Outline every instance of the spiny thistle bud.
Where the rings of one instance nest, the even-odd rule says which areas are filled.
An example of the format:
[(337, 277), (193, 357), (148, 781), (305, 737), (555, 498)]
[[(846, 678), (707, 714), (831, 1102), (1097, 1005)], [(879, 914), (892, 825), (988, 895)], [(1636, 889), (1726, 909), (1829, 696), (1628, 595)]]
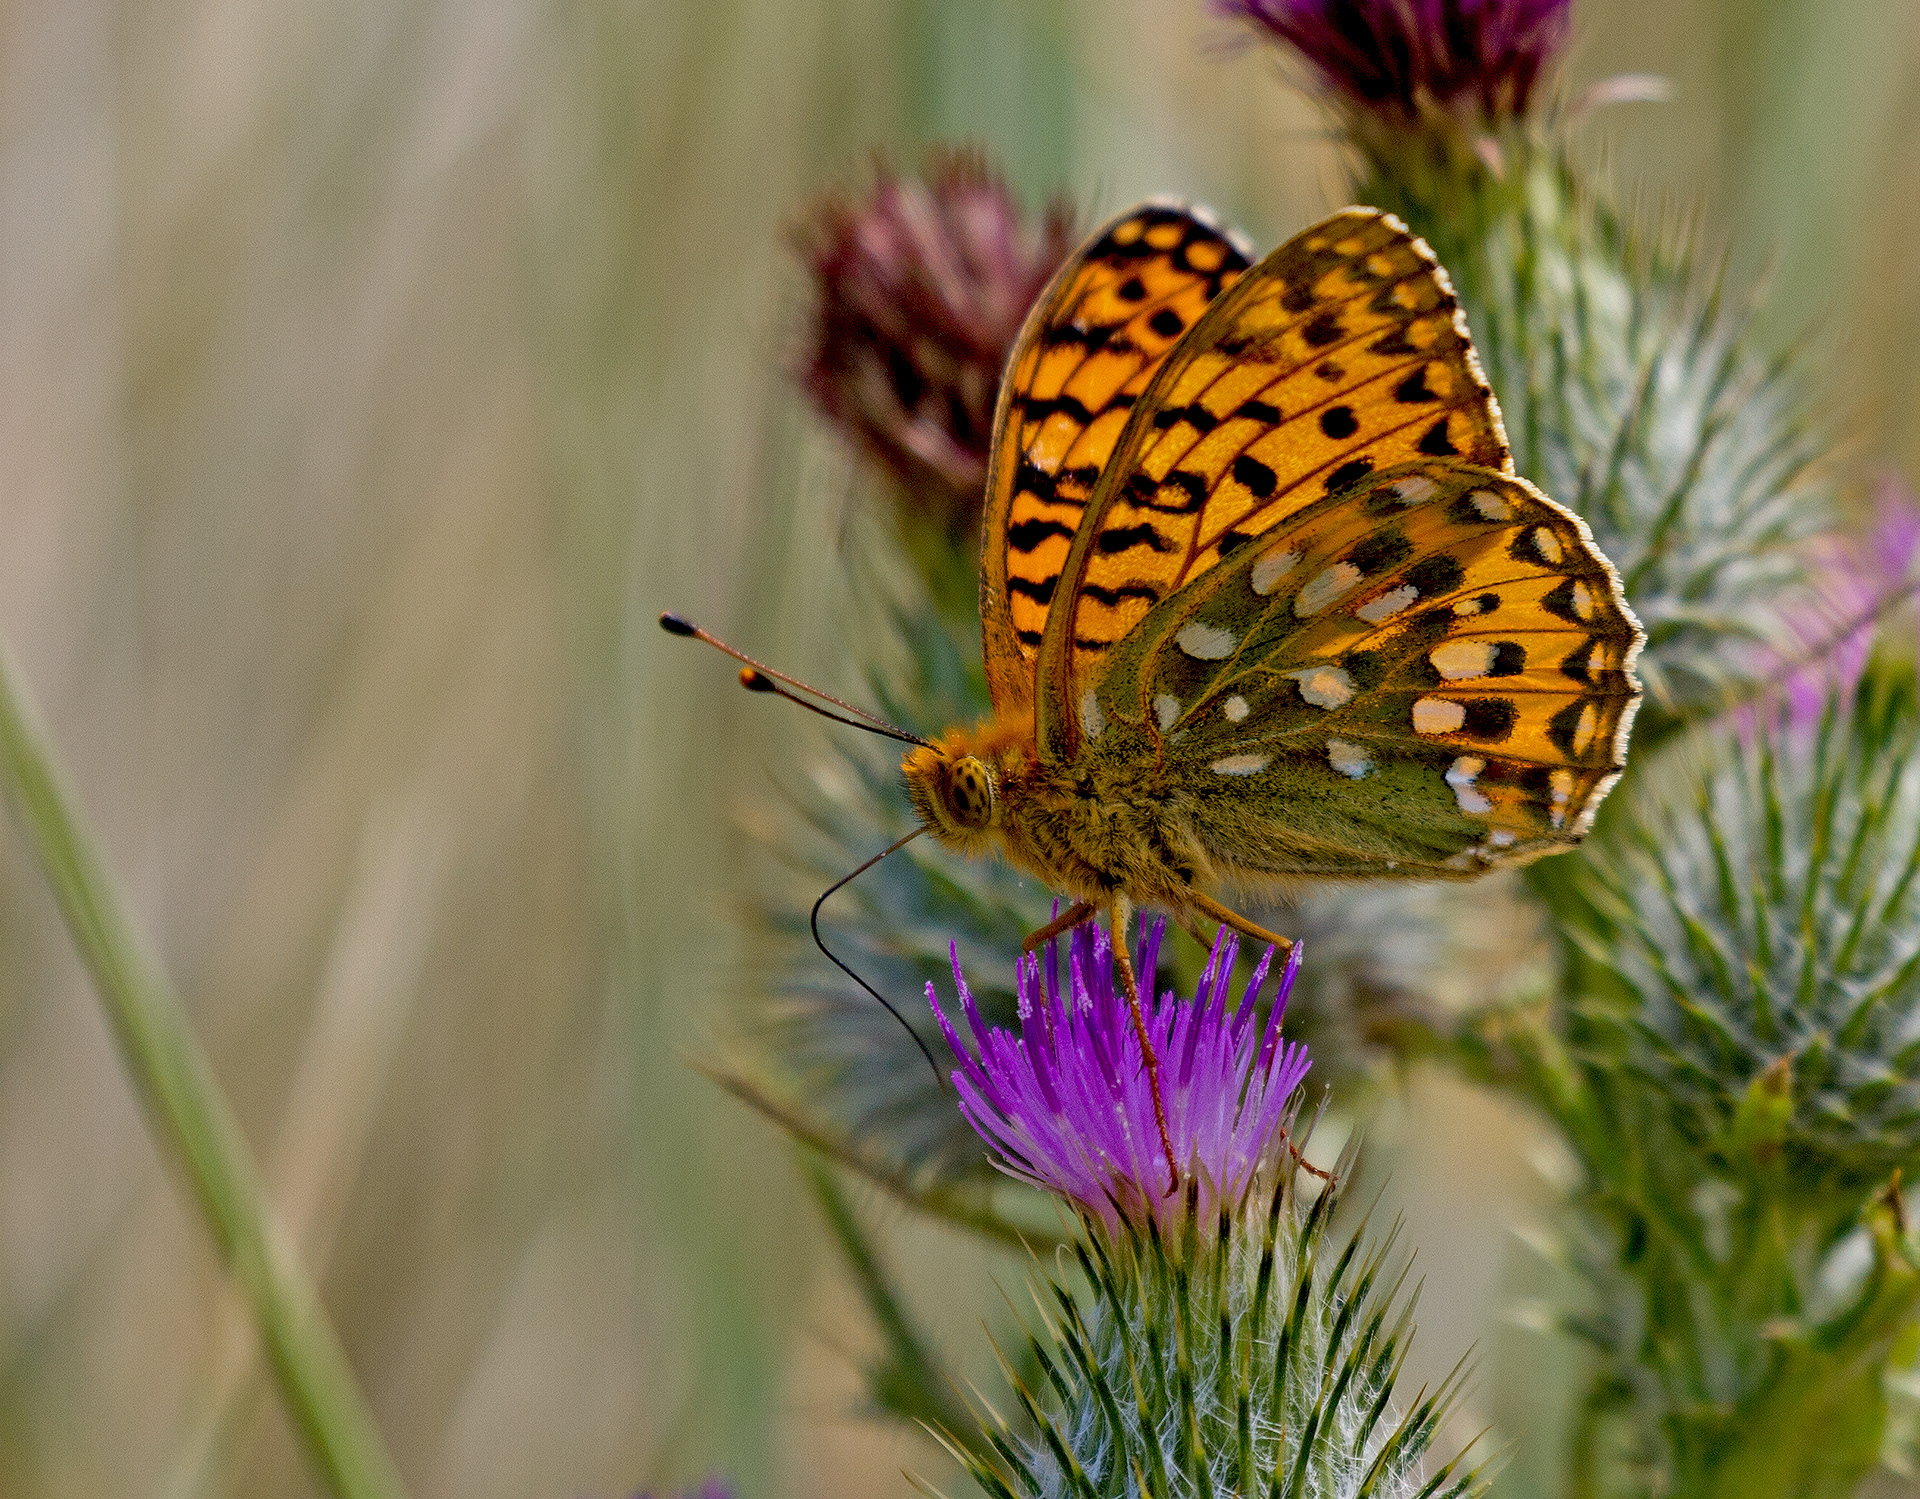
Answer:
[(1920, 1160), (1920, 825), (1920, 733), (1910, 680), (1890, 685), (1869, 677), (1850, 708), (1833, 697), (1812, 732), (1784, 735), (1769, 725), (1686, 784), (1644, 801), (1635, 836), (1605, 855), (1593, 915), (1577, 924), (1586, 954), (1629, 998), (1614, 1022), (1602, 1002), (1587, 1012), (1597, 1036), (1613, 1034), (1623, 1063), (1652, 1082), (1684, 1136), (1735, 1167), (1743, 1157), (1783, 1153), (1798, 1189), (1831, 1195), (1842, 1182), (1870, 1188)]
[(872, 190), (858, 202), (839, 192), (821, 200), (796, 230), (795, 241), (812, 275), (815, 299), (801, 383), (823, 414), (850, 434), (940, 523), (964, 532), (980, 511), (997, 389), (1004, 361), (1031, 303), (1072, 246), (1073, 214), (1062, 202), (1050, 207), (1037, 228), (1026, 223), (1012, 193), (980, 154), (953, 150), (934, 154), (919, 180), (879, 167)]
[(1027, 1363), (1046, 1380), (1038, 1390), (1013, 1379), (1029, 1433), (999, 1425), (986, 1433), (998, 1462), (951, 1442), (949, 1447), (994, 1499), (1109, 1499), (1238, 1494), (1293, 1499), (1454, 1499), (1480, 1490), (1480, 1476), (1461, 1457), (1425, 1474), (1426, 1455), (1459, 1387), (1459, 1370), (1403, 1414), (1392, 1407), (1393, 1387), (1412, 1335), (1413, 1296), (1405, 1293), (1406, 1263), (1393, 1241), (1367, 1242), (1364, 1222), (1344, 1244), (1329, 1235), (1338, 1186), (1303, 1201), (1295, 1163), (1283, 1156), (1259, 1193), (1214, 1221), (1201, 1214), (1198, 1184), (1189, 1184), (1182, 1212), (1164, 1234), (1155, 1220), (1072, 1246), (1087, 1288), (1075, 1294), (1056, 1282), (1040, 1291), (1048, 1327), (1029, 1338)]
[[(1152, 1084), (1127, 998), (1115, 977), (1114, 955), (1106, 931), (1087, 921), (1072, 930), (1065, 985), (1061, 984), (1059, 940), (1021, 962), (1016, 981), (1020, 1035), (984, 1024), (953, 948), (951, 965), (960, 1003), (979, 1048), (977, 1059), (967, 1051), (929, 984), (927, 998), (960, 1065), (953, 1075), (963, 1114), (1015, 1177), (1064, 1195), (1115, 1234), (1127, 1222), (1155, 1221), (1166, 1230), (1186, 1211), (1181, 1195), (1169, 1191), (1168, 1165), (1156, 1121)], [(1268, 947), (1237, 1005), (1227, 1005), (1238, 941), (1224, 930), (1216, 940), (1192, 1003), (1150, 993), (1165, 922), (1159, 921), (1141, 944), (1136, 967), (1149, 989), (1141, 997), (1146, 1032), (1157, 1056), (1167, 1130), (1182, 1178), (1191, 1183), (1202, 1215), (1209, 1220), (1237, 1209), (1282, 1135), (1289, 1104), (1310, 1066), (1303, 1045), (1283, 1043), (1279, 1029), (1302, 951), (1297, 943), (1286, 964), (1264, 1028), (1255, 1022), (1258, 1002), (1274, 954)]]
[(1542, 72), (1566, 42), (1570, 0), (1214, 0), (1217, 12), (1242, 18), (1261, 31), (1297, 49), (1328, 89), (1350, 106), (1385, 116), (1400, 126), (1442, 115), (1466, 118), (1471, 124), (1492, 125), (1525, 115)]

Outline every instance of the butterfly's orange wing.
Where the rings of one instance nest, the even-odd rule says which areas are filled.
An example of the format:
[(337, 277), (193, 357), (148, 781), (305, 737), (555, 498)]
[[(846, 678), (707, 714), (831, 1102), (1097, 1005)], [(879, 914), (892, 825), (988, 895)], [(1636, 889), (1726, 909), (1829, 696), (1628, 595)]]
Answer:
[(1048, 583), (1065, 603), (1047, 617), (1038, 660), (1038, 732), (1043, 755), (1058, 760), (1072, 756), (1082, 733), (1067, 705), (1079, 700), (1107, 652), (1163, 600), (1236, 550), (1306, 507), (1354, 485), (1375, 470), (1423, 459), (1451, 459), (1510, 475), (1511, 463), (1498, 411), (1472, 349), (1456, 298), (1430, 250), (1392, 215), (1358, 207), (1335, 215), (1282, 245), (1220, 295), (1171, 354), (1162, 359), (1125, 415), (1102, 413), (1115, 435), (1098, 444), (1105, 465), (1071, 545), (1055, 537)]
[(999, 399), (983, 521), (981, 610), (987, 673), (995, 714), (1012, 718), (1033, 706), (1035, 663), (1060, 575), (1088, 502), (1134, 407), (1168, 351), (1249, 265), (1249, 257), (1224, 231), (1190, 208), (1148, 203), (1119, 217), (1094, 234), (1056, 275), (1031, 312), (1014, 347)]

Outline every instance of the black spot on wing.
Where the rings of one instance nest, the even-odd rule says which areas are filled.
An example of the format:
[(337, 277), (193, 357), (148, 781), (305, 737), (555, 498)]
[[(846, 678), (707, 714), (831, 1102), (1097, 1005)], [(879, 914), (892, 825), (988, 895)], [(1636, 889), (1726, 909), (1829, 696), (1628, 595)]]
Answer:
[(1032, 518), (1010, 527), (1006, 533), (1010, 550), (1029, 554), (1048, 538), (1057, 536), (1072, 541), (1074, 528), (1054, 519)]
[(1063, 414), (1083, 426), (1092, 421), (1092, 414), (1081, 400), (1073, 396), (1065, 394), (1049, 398), (1042, 398), (1026, 395), (1018, 397), (1025, 418), (1036, 424), (1043, 422), (1056, 413)]
[(1322, 431), (1327, 437), (1338, 440), (1348, 438), (1358, 431), (1359, 424), (1351, 407), (1341, 404), (1324, 411), (1319, 420)]
[(1548, 724), (1548, 734), (1553, 743), (1570, 759), (1575, 758), (1574, 744), (1576, 731), (1582, 714), (1589, 706), (1585, 701), (1576, 701), (1569, 704), (1551, 717)]
[(1448, 438), (1448, 417), (1442, 416), (1422, 438), (1417, 446), (1418, 451), (1429, 456), (1440, 457), (1455, 455), (1458, 451)]
[(1306, 283), (1295, 283), (1289, 285), (1281, 299), (1281, 305), (1284, 311), (1297, 314), (1308, 311), (1315, 305), (1318, 299), (1311, 285)]
[(1468, 736), (1486, 742), (1500, 742), (1509, 737), (1517, 720), (1517, 708), (1511, 700), (1503, 698), (1476, 698), (1465, 703), (1466, 714), (1462, 729)]
[(1080, 589), (1081, 595), (1107, 606), (1112, 606), (1128, 598), (1142, 599), (1157, 604), (1161, 594), (1155, 586), (1145, 583), (1127, 583), (1114, 588), (1088, 582), (1083, 582)]
[[(1157, 486), (1147, 479), (1147, 498), (1140, 501), (1142, 505), (1164, 513), (1184, 514), (1197, 512), (1204, 506), (1208, 491), (1205, 479), (1200, 475), (1186, 471), (1175, 469)], [(1176, 491), (1182, 498), (1171, 502), (1160, 499), (1169, 489)]]
[(1205, 406), (1197, 402), (1185, 407), (1167, 407), (1155, 413), (1153, 426), (1164, 431), (1184, 420), (1203, 435), (1213, 430), (1219, 423), (1219, 419)]
[(1277, 476), (1270, 466), (1245, 453), (1236, 458), (1232, 466), (1232, 477), (1258, 498), (1265, 499), (1271, 496), (1277, 487)]
[(1395, 390), (1395, 400), (1405, 404), (1422, 403), (1438, 400), (1439, 396), (1428, 388), (1426, 384), (1428, 366), (1423, 365), (1420, 369), (1401, 383)]
[(1016, 491), (1025, 491), (1044, 501), (1050, 502), (1054, 500), (1056, 491), (1056, 481), (1053, 475), (1040, 468), (1029, 460), (1023, 460), (1016, 473), (1014, 482)]
[(1130, 302), (1142, 301), (1147, 295), (1146, 287), (1140, 278), (1135, 276), (1122, 283), (1116, 290), (1116, 295), (1122, 300)]
[(1141, 546), (1146, 546), (1157, 553), (1172, 550), (1171, 545), (1152, 525), (1143, 523), (1134, 526), (1110, 528), (1101, 532), (1095, 544), (1098, 551), (1104, 554), (1123, 552)]
[(1417, 588), (1422, 597), (1430, 598), (1447, 593), (1458, 587), (1464, 576), (1462, 567), (1452, 556), (1437, 554), (1426, 558), (1407, 571), (1406, 580)]
[(1488, 671), (1488, 676), (1499, 677), (1519, 675), (1524, 671), (1527, 658), (1525, 648), (1516, 641), (1502, 641), (1495, 645)]
[[(1541, 599), (1542, 608), (1561, 619), (1576, 624), (1584, 624), (1574, 604), (1576, 580), (1568, 577)], [(1530, 531), (1521, 540), (1516, 542), (1513, 550), (1517, 554), (1523, 541), (1531, 555), (1523, 560), (1536, 560), (1537, 552), (1533, 545)]]
[(1346, 377), (1344, 367), (1332, 360), (1324, 360), (1316, 367), (1314, 372), (1317, 377), (1328, 383), (1337, 383)]
[(1395, 529), (1375, 533), (1363, 539), (1350, 549), (1343, 560), (1358, 569), (1363, 576), (1369, 576), (1397, 565), (1411, 553), (1412, 545), (1404, 534)]
[(1008, 587), (1011, 592), (1021, 594), (1032, 599), (1042, 605), (1049, 605), (1058, 585), (1058, 574), (1037, 580), (1014, 575), (1008, 578)]
[(1280, 411), (1274, 405), (1258, 400), (1247, 400), (1232, 414), (1237, 418), (1251, 419), (1269, 425), (1278, 425), (1281, 419)]
[(1184, 330), (1186, 324), (1179, 313), (1170, 308), (1162, 308), (1153, 314), (1149, 321), (1149, 327), (1158, 335), (1172, 339)]
[(1330, 473), (1326, 482), (1326, 491), (1329, 495), (1345, 489), (1357, 483), (1373, 470), (1373, 461), (1361, 457), (1341, 465)]
[(1302, 336), (1309, 346), (1317, 348), (1325, 347), (1338, 341), (1344, 337), (1344, 329), (1336, 313), (1329, 311), (1316, 315), (1302, 330)]

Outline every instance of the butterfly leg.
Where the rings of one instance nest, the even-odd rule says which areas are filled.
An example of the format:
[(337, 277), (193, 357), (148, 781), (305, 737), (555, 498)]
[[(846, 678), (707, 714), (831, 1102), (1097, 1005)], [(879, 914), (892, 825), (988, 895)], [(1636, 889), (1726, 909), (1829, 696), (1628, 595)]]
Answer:
[(1169, 1168), (1168, 1196), (1175, 1194), (1179, 1187), (1179, 1169), (1170, 1138), (1159, 1077), (1159, 1060), (1146, 1027), (1129, 947), (1132, 907), (1126, 897), (1116, 897), (1108, 909), (1114, 955), (1146, 1067), (1158, 1134)]
[(1082, 901), (1075, 903), (1048, 923), (1026, 937), (1023, 942), (1022, 953), (1032, 953), (1044, 944), (1070, 929), (1092, 914), (1095, 908), (1091, 903)]
[(1292, 940), (1269, 931), (1245, 918), (1218, 902), (1197, 891), (1190, 890), (1185, 894), (1195, 911), (1225, 925), (1238, 932), (1257, 941), (1273, 945), (1283, 952), (1290, 952), (1294, 944)]

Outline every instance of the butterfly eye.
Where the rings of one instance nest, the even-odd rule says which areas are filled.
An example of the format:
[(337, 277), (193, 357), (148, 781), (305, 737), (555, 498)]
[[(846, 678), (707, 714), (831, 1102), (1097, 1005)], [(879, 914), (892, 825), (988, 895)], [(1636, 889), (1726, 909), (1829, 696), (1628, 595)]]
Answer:
[(995, 797), (993, 776), (984, 763), (970, 754), (954, 762), (947, 784), (948, 808), (955, 822), (961, 826), (972, 829), (987, 828), (993, 820)]

